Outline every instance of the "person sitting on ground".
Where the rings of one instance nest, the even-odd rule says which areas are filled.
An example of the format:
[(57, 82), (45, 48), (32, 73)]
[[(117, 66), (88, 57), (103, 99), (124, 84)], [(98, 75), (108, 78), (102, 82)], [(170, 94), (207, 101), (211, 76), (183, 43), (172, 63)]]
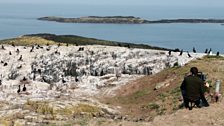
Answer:
[(204, 96), (204, 84), (203, 80), (200, 79), (198, 75), (198, 69), (196, 67), (192, 67), (190, 70), (191, 74), (189, 76), (185, 77), (182, 83), (180, 88), (181, 88), (183, 98), (185, 107), (190, 109), (191, 111), (192, 107), (193, 106), (189, 106), (190, 101), (191, 102), (195, 103), (196, 106), (200, 108), (201, 107), (200, 104), (201, 99), (204, 105), (204, 102), (206, 105), (204, 106), (208, 106), (208, 104)]

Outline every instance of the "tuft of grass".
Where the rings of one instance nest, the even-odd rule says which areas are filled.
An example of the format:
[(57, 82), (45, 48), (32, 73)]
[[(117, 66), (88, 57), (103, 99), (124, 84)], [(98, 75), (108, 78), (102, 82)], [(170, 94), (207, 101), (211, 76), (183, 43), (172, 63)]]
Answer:
[(145, 106), (145, 108), (153, 110), (157, 110), (161, 107), (157, 104), (155, 103), (149, 103), (149, 104)]
[(92, 115), (94, 113), (98, 113), (100, 112), (100, 108), (99, 108), (96, 106), (94, 106), (86, 104), (78, 104), (78, 105), (71, 107), (66, 107), (62, 109), (57, 110), (56, 109), (55, 114), (60, 114), (70, 116), (76, 115), (80, 115), (82, 113), (86, 113), (88, 115)]
[(92, 113), (100, 112), (100, 109), (98, 107), (86, 104), (78, 104), (78, 106), (74, 106), (72, 110), (74, 114), (80, 114), (81, 112)]
[(25, 108), (29, 109), (30, 110), (34, 111), (38, 113), (45, 114), (49, 114), (54, 115), (54, 112), (53, 107), (49, 106), (49, 103), (45, 101), (35, 101), (27, 100), (26, 105), (25, 103)]

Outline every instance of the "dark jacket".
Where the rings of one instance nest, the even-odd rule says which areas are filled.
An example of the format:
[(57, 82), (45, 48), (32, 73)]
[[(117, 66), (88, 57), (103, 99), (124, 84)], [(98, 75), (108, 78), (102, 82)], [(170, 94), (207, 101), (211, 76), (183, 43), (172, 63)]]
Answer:
[(184, 93), (184, 97), (190, 100), (198, 100), (200, 97), (201, 96), (204, 94), (204, 88), (203, 90), (204, 84), (204, 82), (197, 76), (191, 75), (186, 77), (185, 77), (183, 82), (182, 83), (180, 89), (181, 87), (181, 89)]

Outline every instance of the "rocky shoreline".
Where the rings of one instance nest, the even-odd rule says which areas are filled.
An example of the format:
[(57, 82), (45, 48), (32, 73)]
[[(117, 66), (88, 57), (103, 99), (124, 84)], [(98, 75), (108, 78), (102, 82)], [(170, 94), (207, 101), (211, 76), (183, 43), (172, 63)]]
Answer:
[(46, 16), (48, 17), (42, 17), (38, 18), (38, 20), (49, 21), (54, 21), (62, 23), (98, 23), (115, 24), (145, 24), (162, 23), (224, 23), (224, 19), (168, 19), (154, 20), (150, 20), (142, 19), (138, 17), (130, 16), (107, 16), (103, 17), (97, 16), (92, 16), (76, 18), (69, 18), (50, 16)]

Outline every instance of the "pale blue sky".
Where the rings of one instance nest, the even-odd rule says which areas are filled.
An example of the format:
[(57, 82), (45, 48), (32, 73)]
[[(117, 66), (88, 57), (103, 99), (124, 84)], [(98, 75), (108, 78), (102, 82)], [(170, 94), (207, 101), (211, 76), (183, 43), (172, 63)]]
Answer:
[(216, 7), (224, 7), (224, 0), (0, 0), (0, 3), (55, 3), (74, 4), (81, 4), (100, 5), (151, 5), (168, 6), (195, 6)]

